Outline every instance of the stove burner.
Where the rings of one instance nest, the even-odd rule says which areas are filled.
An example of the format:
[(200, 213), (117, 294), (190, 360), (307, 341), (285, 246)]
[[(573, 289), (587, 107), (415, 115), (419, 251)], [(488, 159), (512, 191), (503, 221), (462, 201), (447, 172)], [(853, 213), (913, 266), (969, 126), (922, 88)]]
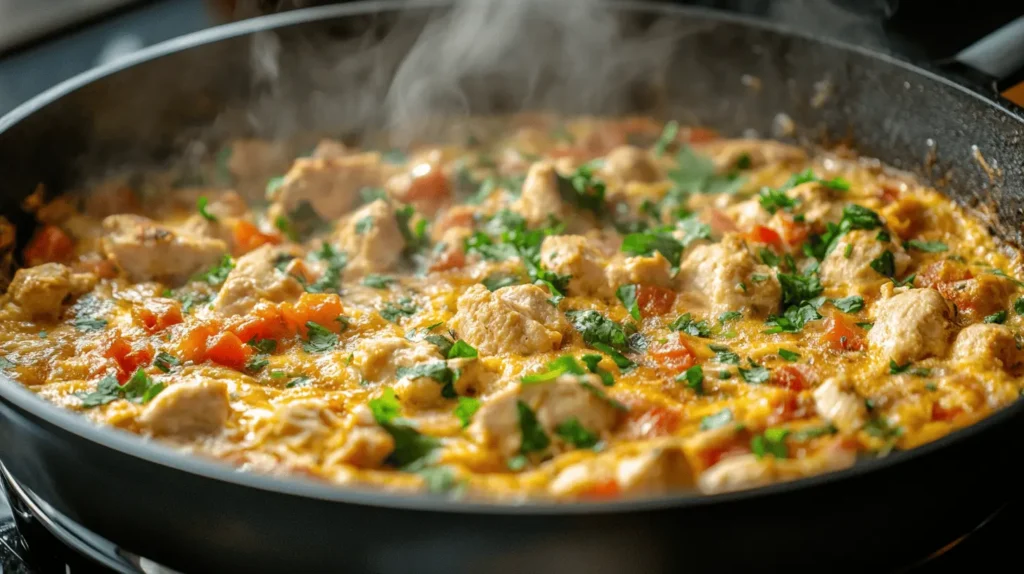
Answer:
[[(12, 479), (6, 469), (0, 463), (0, 484), (12, 508), (13, 522), (5, 520), (0, 506), (0, 574), (47, 574), (51, 572), (74, 574), (106, 574), (112, 572), (124, 574), (181, 574), (171, 569), (125, 551), (76, 524), (24, 489)], [(1013, 552), (1015, 547), (1011, 542), (1018, 535), (1013, 515), (1024, 513), (1024, 501), (1014, 501), (1002, 507), (973, 530), (909, 567), (891, 570), (905, 574), (925, 574), (933, 572), (969, 571), (986, 571), (1011, 561), (1006, 552)]]

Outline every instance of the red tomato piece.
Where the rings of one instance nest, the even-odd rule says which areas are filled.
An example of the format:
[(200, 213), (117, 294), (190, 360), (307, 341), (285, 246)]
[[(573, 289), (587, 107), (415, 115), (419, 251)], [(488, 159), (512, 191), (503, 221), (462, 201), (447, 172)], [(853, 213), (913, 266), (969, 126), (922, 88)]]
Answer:
[(230, 332), (222, 332), (208, 339), (206, 349), (206, 356), (211, 361), (240, 371), (244, 369), (246, 362), (253, 353), (253, 349), (244, 343), (238, 336)]
[(960, 407), (955, 407), (949, 408), (943, 407), (940, 403), (936, 402), (932, 404), (931, 417), (933, 421), (951, 421), (964, 411)]
[(643, 439), (669, 435), (673, 434), (678, 428), (682, 417), (678, 411), (660, 405), (649, 408), (632, 409), (628, 419), (625, 424), (624, 435), (633, 439)]
[(754, 242), (770, 245), (776, 248), (781, 248), (783, 244), (783, 240), (779, 233), (770, 227), (759, 225), (755, 225), (747, 235), (750, 240)]
[(583, 499), (599, 500), (607, 500), (616, 498), (621, 495), (621, 490), (616, 480), (610, 478), (609, 480), (593, 485), (580, 494)]
[(24, 250), (24, 257), (27, 264), (33, 266), (51, 262), (59, 262), (67, 260), (72, 254), (74, 250), (74, 241), (59, 227), (52, 225), (46, 225), (36, 231), (36, 232)]
[(646, 317), (663, 315), (671, 310), (676, 298), (676, 292), (667, 288), (651, 285), (640, 285), (637, 289), (636, 294), (637, 302), (641, 312), (642, 316)]
[(464, 266), (466, 262), (466, 257), (460, 246), (454, 249), (447, 249), (430, 264), (429, 271), (445, 271), (460, 268)]
[(340, 332), (342, 324), (336, 320), (344, 311), (339, 295), (331, 293), (314, 294), (305, 292), (295, 304), (285, 303), (280, 306), (281, 312), (289, 329), (294, 332), (305, 333), (305, 324), (310, 321), (317, 323), (326, 328), (335, 332)]
[(182, 322), (183, 318), (180, 303), (176, 300), (165, 298), (152, 298), (141, 304), (137, 304), (132, 307), (132, 314), (136, 321), (142, 325), (148, 332), (153, 333), (160, 331), (168, 327)]
[(863, 330), (858, 327), (844, 317), (838, 314), (832, 314), (824, 320), (825, 333), (824, 337), (832, 349), (840, 351), (859, 351), (865, 349), (864, 334)]
[(662, 367), (676, 374), (680, 373), (693, 366), (696, 362), (696, 356), (692, 349), (687, 345), (681, 332), (675, 340), (671, 340), (666, 344), (653, 348), (650, 352), (653, 359)]
[(449, 197), (451, 193), (451, 185), (447, 178), (439, 167), (428, 164), (420, 164), (413, 169), (413, 176), (409, 187), (404, 194), (405, 201), (430, 200), (441, 200)]
[(188, 326), (176, 339), (177, 353), (183, 360), (195, 363), (201, 363), (207, 360), (207, 341), (213, 336), (221, 331), (220, 325), (214, 322), (197, 322)]
[(148, 344), (141, 343), (133, 345), (118, 335), (114, 335), (108, 341), (104, 350), (104, 357), (114, 360), (117, 367), (117, 379), (123, 385), (137, 369), (149, 365), (154, 355), (152, 349)]
[(792, 247), (803, 243), (807, 238), (809, 234), (809, 228), (806, 223), (796, 222), (790, 217), (781, 217), (782, 227), (782, 238), (786, 244)]
[(282, 239), (281, 235), (263, 233), (256, 225), (248, 221), (239, 219), (235, 221), (232, 228), (234, 243), (234, 251), (236, 255), (241, 255), (253, 250), (265, 244), (277, 244), (281, 243)]
[(741, 442), (736, 438), (728, 443), (719, 446), (706, 449), (702, 451), (698, 454), (699, 459), (705, 468), (710, 467), (722, 460), (729, 457), (751, 453), (749, 445), (747, 441)]
[(260, 302), (246, 315), (239, 318), (237, 322), (226, 327), (243, 341), (247, 343), (256, 339), (278, 339), (293, 335), (295, 331), (290, 329), (277, 305), (266, 302)]
[(798, 392), (807, 388), (807, 381), (803, 369), (795, 365), (784, 365), (772, 371), (771, 384), (782, 387)]

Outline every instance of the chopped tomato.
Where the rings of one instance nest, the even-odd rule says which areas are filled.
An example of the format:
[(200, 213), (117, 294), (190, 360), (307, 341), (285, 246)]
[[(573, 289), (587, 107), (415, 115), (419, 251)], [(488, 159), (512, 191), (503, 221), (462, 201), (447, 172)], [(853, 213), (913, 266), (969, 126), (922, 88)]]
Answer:
[(636, 293), (637, 303), (643, 317), (663, 315), (671, 310), (676, 298), (676, 292), (667, 288), (651, 285), (640, 285), (637, 289)]
[(243, 370), (246, 362), (253, 353), (253, 349), (244, 343), (238, 336), (230, 332), (222, 332), (208, 339), (206, 349), (206, 355), (208, 359), (216, 363), (238, 370)]
[(688, 140), (692, 143), (702, 143), (712, 141), (719, 137), (717, 132), (710, 129), (698, 127), (692, 127), (688, 129)]
[(799, 417), (801, 409), (799, 397), (795, 392), (790, 392), (785, 395), (766, 420), (766, 423), (771, 426), (779, 425)]
[(829, 316), (824, 320), (825, 333), (824, 337), (832, 349), (840, 351), (856, 351), (863, 350), (865, 346), (863, 334), (863, 330), (858, 327), (845, 317), (837, 313)]
[(797, 222), (790, 217), (781, 217), (782, 227), (782, 239), (790, 246), (795, 246), (803, 243), (807, 238), (809, 234), (809, 229), (807, 223)]
[(581, 493), (581, 497), (585, 499), (600, 500), (604, 500), (617, 498), (621, 493), (620, 487), (615, 479), (611, 479), (592, 485)]
[(661, 405), (649, 408), (632, 409), (625, 424), (624, 436), (634, 439), (643, 439), (669, 435), (673, 434), (678, 428), (682, 417), (678, 411)]
[(950, 421), (963, 412), (961, 408), (957, 407), (948, 408), (943, 407), (940, 403), (936, 402), (932, 404), (931, 417), (933, 421)]
[(152, 349), (148, 344), (138, 344), (134, 346), (118, 335), (114, 335), (108, 341), (103, 353), (106, 358), (113, 359), (117, 366), (117, 377), (120, 383), (124, 384), (137, 369), (149, 365), (154, 355)]
[(445, 271), (460, 268), (464, 266), (466, 262), (466, 258), (464, 253), (461, 248), (456, 248), (446, 250), (432, 262), (429, 267), (429, 271)]
[(221, 331), (221, 325), (211, 321), (204, 321), (191, 324), (175, 338), (178, 353), (174, 353), (184, 359), (182, 360), (198, 363), (204, 362), (207, 358), (207, 341)]
[(241, 255), (253, 250), (265, 244), (277, 244), (281, 243), (282, 239), (281, 235), (263, 233), (256, 225), (248, 221), (239, 219), (234, 222), (232, 229), (234, 244), (234, 250), (236, 255)]
[(278, 339), (292, 335), (295, 331), (290, 329), (277, 305), (266, 302), (260, 302), (248, 314), (241, 317), (234, 323), (228, 326), (228, 330), (234, 333), (243, 341), (247, 343), (255, 339)]
[(751, 453), (748, 441), (741, 441), (738, 437), (733, 440), (721, 445), (709, 448), (699, 452), (698, 457), (704, 468), (709, 468), (724, 459), (733, 456)]
[(760, 225), (755, 225), (747, 235), (750, 240), (754, 242), (770, 245), (777, 248), (781, 248), (783, 244), (782, 237), (773, 229), (769, 227)]
[(53, 225), (46, 225), (36, 231), (24, 250), (24, 257), (27, 265), (32, 266), (50, 262), (59, 262), (67, 260), (72, 254), (74, 250), (74, 241), (62, 229)]
[(694, 352), (684, 341), (682, 333), (679, 333), (675, 340), (671, 340), (666, 344), (653, 348), (650, 352), (653, 359), (662, 367), (674, 373), (680, 373), (693, 366), (696, 362), (696, 356)]
[(339, 332), (342, 324), (336, 320), (344, 311), (339, 294), (323, 293), (318, 294), (304, 293), (296, 303), (283, 303), (280, 307), (282, 315), (286, 324), (291, 331), (305, 333), (305, 324), (310, 321), (317, 323), (326, 328), (335, 332)]
[(772, 370), (771, 382), (773, 385), (783, 387), (798, 392), (807, 388), (807, 383), (804, 372), (802, 368), (794, 365), (785, 365)]
[(166, 298), (151, 298), (141, 304), (135, 304), (132, 308), (132, 314), (136, 321), (142, 325), (148, 332), (152, 333), (160, 331), (172, 325), (183, 322), (180, 302)]
[(428, 164), (421, 164), (413, 168), (413, 176), (409, 187), (405, 192), (404, 197), (406, 201), (429, 200), (437, 200), (444, 199), (450, 196), (451, 192), (450, 182), (439, 167)]
[(886, 205), (891, 203), (900, 197), (900, 191), (897, 186), (890, 184), (883, 184), (880, 191), (879, 196), (882, 203)]
[(725, 213), (717, 209), (710, 208), (701, 212), (706, 215), (705, 221), (716, 235), (722, 235), (726, 233), (739, 231), (734, 221)]

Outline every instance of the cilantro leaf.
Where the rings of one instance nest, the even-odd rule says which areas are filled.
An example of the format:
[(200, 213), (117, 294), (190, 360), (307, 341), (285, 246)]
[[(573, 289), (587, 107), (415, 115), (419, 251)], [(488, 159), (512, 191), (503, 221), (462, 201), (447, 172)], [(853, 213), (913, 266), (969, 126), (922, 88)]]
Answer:
[(797, 305), (816, 297), (822, 292), (823, 288), (817, 275), (799, 275), (793, 274), (777, 273), (777, 277), (781, 285), (784, 305)]
[(1019, 315), (1024, 315), (1024, 297), (1019, 297), (1014, 303), (1014, 311)]
[(376, 422), (380, 424), (390, 423), (400, 415), (401, 411), (401, 406), (393, 389), (389, 387), (384, 389), (380, 397), (369, 401), (369, 406)]
[(547, 363), (545, 371), (521, 377), (522, 384), (526, 385), (550, 381), (554, 380), (565, 374), (580, 375), (585, 375), (586, 373), (572, 355), (564, 355)]
[(591, 346), (609, 355), (612, 360), (619, 368), (624, 370), (633, 368), (637, 364), (609, 345), (595, 341)]
[(655, 144), (653, 152), (657, 156), (662, 156), (667, 150), (671, 146), (675, 143), (679, 130), (679, 124), (674, 120), (667, 123), (664, 127), (658, 139)]
[(906, 242), (906, 247), (910, 249), (914, 249), (925, 252), (935, 253), (948, 251), (948, 247), (945, 243), (938, 241), (931, 241), (911, 240)]
[(205, 196), (200, 196), (197, 200), (197, 209), (199, 213), (202, 217), (208, 221), (212, 222), (216, 222), (218, 221), (217, 217), (212, 214), (208, 211), (208, 198)]
[(630, 315), (637, 321), (641, 320), (641, 316), (639, 306), (637, 300), (637, 290), (638, 286), (634, 284), (621, 285), (615, 292), (618, 298), (628, 310)]
[(393, 277), (385, 275), (369, 274), (362, 279), (362, 285), (378, 289), (384, 289), (398, 281)]
[(894, 257), (891, 251), (886, 250), (878, 257), (872, 260), (870, 263), (871, 268), (880, 274), (890, 278), (894, 276), (895, 272), (895, 264)]
[(290, 380), (285, 386), (287, 388), (300, 388), (310, 386), (312, 382), (311, 378), (307, 376), (301, 375)]
[(77, 393), (77, 396), (81, 399), (83, 408), (91, 408), (112, 402), (121, 397), (121, 388), (115, 376), (110, 373), (98, 381), (95, 391), (88, 393)]
[(605, 317), (595, 310), (571, 310), (564, 313), (570, 322), (586, 343), (592, 346), (596, 343), (601, 343), (617, 348), (627, 348), (627, 336), (621, 325)]
[(681, 331), (696, 337), (707, 338), (711, 336), (711, 328), (706, 321), (695, 321), (690, 313), (685, 313), (676, 319), (669, 325), (669, 329), (675, 331)]
[(447, 352), (447, 359), (466, 358), (478, 358), (478, 351), (468, 343), (461, 339), (458, 339)]
[(700, 430), (704, 431), (711, 430), (722, 427), (734, 421), (732, 410), (725, 408), (715, 414), (706, 416), (701, 419), (700, 426)]
[(845, 313), (855, 313), (863, 309), (864, 301), (862, 297), (858, 296), (850, 296), (833, 300), (832, 303), (836, 308)]
[(555, 428), (555, 433), (566, 442), (578, 448), (590, 448), (597, 444), (598, 440), (598, 436), (584, 428), (575, 416), (558, 424)]
[(192, 281), (197, 281), (206, 282), (212, 285), (218, 285), (224, 282), (228, 275), (235, 265), (234, 261), (230, 255), (224, 254), (219, 262), (209, 269), (193, 277)]
[(165, 384), (155, 381), (140, 367), (125, 384), (120, 387), (120, 391), (127, 400), (139, 404), (144, 404), (148, 402), (163, 390)]
[(693, 365), (681, 374), (676, 377), (674, 381), (682, 383), (685, 382), (687, 387), (691, 389), (699, 396), (704, 394), (703, 384), (704, 378), (703, 368), (699, 365)]
[(473, 415), (479, 410), (481, 403), (478, 399), (470, 397), (460, 396), (456, 407), (454, 411), (455, 416), (460, 420), (462, 429), (468, 427), (472, 420)]
[(583, 362), (591, 373), (597, 374), (601, 378), (602, 382), (605, 386), (612, 386), (614, 383), (614, 378), (611, 373), (603, 369), (598, 365), (603, 356), (595, 354), (587, 354), (580, 357)]
[(397, 323), (400, 318), (404, 316), (406, 317), (414, 315), (418, 311), (418, 307), (407, 298), (402, 298), (396, 303), (389, 302), (385, 303), (384, 308), (379, 311), (379, 314), (386, 320), (393, 323)]
[(103, 330), (108, 324), (107, 320), (100, 318), (79, 316), (75, 318), (73, 324), (80, 331), (87, 332)]
[(338, 335), (318, 323), (311, 321), (306, 321), (307, 333), (307, 339), (303, 344), (303, 349), (309, 353), (316, 353), (328, 351), (334, 348), (338, 341)]
[(1008, 314), (1006, 310), (1001, 310), (987, 316), (983, 320), (984, 323), (995, 324), (1003, 324), (1006, 320)]
[(726, 311), (719, 315), (718, 322), (723, 325), (731, 321), (737, 320), (742, 318), (742, 313), (738, 311)]
[(768, 213), (773, 214), (780, 209), (785, 210), (790, 210), (799, 203), (794, 199), (787, 196), (784, 190), (779, 190), (768, 188), (763, 188), (759, 193), (759, 200), (760, 204)]
[(517, 406), (518, 418), (521, 434), (521, 442), (520, 451), (523, 455), (533, 452), (539, 452), (547, 449), (550, 444), (550, 439), (538, 422), (535, 414), (526, 403), (517, 399)]
[(798, 353), (785, 349), (780, 348), (778, 352), (779, 356), (783, 359), (790, 362), (794, 362), (799, 360), (800, 356)]
[(738, 370), (744, 381), (750, 384), (761, 384), (767, 382), (770, 378), (770, 371), (766, 368), (749, 361), (750, 365), (750, 369), (739, 368)]
[(788, 307), (781, 316), (772, 316), (765, 322), (770, 328), (764, 332), (769, 334), (786, 332), (791, 333), (799, 332), (803, 328), (807, 322), (823, 318), (811, 303), (805, 303), (800, 305)]
[(780, 459), (788, 457), (788, 450), (784, 441), (789, 432), (787, 429), (775, 428), (769, 428), (764, 431), (764, 433), (756, 435), (751, 439), (751, 450), (758, 459), (762, 458), (768, 454)]
[(583, 164), (567, 177), (558, 176), (559, 190), (565, 199), (583, 209), (589, 210), (601, 216), (604, 211), (606, 187), (604, 182), (595, 176), (593, 164)]
[(492, 292), (500, 288), (520, 284), (521, 282), (519, 277), (510, 274), (498, 273), (493, 273), (495, 274), (488, 275), (482, 282), (487, 289)]
[(685, 247), (682, 243), (673, 237), (670, 233), (663, 231), (649, 230), (642, 232), (628, 234), (623, 239), (621, 251), (633, 255), (650, 256), (656, 251), (662, 254), (674, 268), (679, 266), (682, 253)]

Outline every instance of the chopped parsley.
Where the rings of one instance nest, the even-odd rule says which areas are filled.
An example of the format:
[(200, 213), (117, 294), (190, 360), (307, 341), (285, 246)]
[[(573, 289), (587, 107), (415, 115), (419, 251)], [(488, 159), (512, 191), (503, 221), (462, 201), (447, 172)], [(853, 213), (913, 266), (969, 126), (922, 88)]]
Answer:
[(261, 354), (254, 354), (245, 364), (245, 370), (251, 373), (257, 373), (270, 364), (267, 355)]
[(590, 448), (597, 444), (599, 439), (597, 435), (587, 430), (579, 421), (575, 416), (558, 424), (555, 428), (555, 433), (566, 442), (577, 448)]
[(779, 259), (778, 255), (774, 253), (770, 248), (764, 247), (759, 250), (759, 255), (763, 263), (771, 267), (779, 267)]
[(521, 282), (520, 278), (512, 274), (500, 273), (494, 273), (483, 279), (482, 283), (488, 290), (492, 292), (504, 287), (520, 284)]
[(535, 414), (526, 403), (517, 399), (517, 408), (519, 425), (521, 433), (521, 440), (520, 453), (524, 455), (534, 452), (538, 452), (546, 450), (550, 444), (550, 439), (538, 422)]
[(1008, 314), (1006, 310), (1001, 310), (987, 316), (983, 320), (984, 323), (995, 324), (1003, 324), (1006, 320)]
[(363, 279), (361, 283), (362, 285), (378, 289), (385, 289), (390, 285), (395, 283), (397, 280), (393, 277), (385, 275), (371, 274), (367, 274)]
[(700, 426), (700, 430), (704, 431), (711, 430), (722, 427), (734, 421), (732, 410), (725, 408), (715, 414), (706, 416), (701, 419)]
[(319, 278), (305, 287), (306, 291), (312, 293), (318, 293), (337, 292), (340, 288), (341, 274), (347, 264), (348, 257), (345, 252), (336, 250), (330, 243), (324, 242), (318, 251), (313, 254), (314, 259), (326, 263), (326, 268)]
[(1015, 312), (1019, 315), (1024, 315), (1024, 297), (1021, 297), (1015, 300), (1013, 307)]
[(572, 355), (564, 355), (547, 363), (545, 371), (521, 377), (521, 382), (525, 385), (540, 383), (554, 380), (563, 375), (568, 374), (580, 376), (587, 374)]
[(784, 360), (791, 362), (799, 361), (800, 354), (789, 350), (780, 348), (778, 351), (779, 356)]
[(828, 222), (825, 233), (819, 236), (812, 236), (803, 247), (804, 252), (807, 256), (822, 260), (837, 246), (841, 237), (851, 230), (856, 229), (871, 230), (879, 227), (883, 224), (877, 213), (865, 207), (855, 204), (849, 204), (844, 207), (839, 224)]
[(200, 196), (197, 200), (197, 209), (199, 213), (202, 217), (208, 221), (213, 222), (217, 222), (219, 219), (208, 211), (208, 198), (205, 196)]
[(738, 311), (727, 311), (720, 314), (718, 318), (718, 322), (723, 325), (729, 322), (743, 318), (742, 317), (742, 313)]
[(235, 265), (234, 261), (230, 255), (224, 254), (219, 262), (209, 269), (193, 277), (193, 281), (207, 282), (211, 285), (218, 285), (224, 282), (228, 275)]
[(777, 458), (787, 458), (788, 454), (788, 450), (785, 441), (790, 431), (780, 428), (769, 428), (762, 433), (752, 437), (750, 445), (752, 451), (755, 455), (759, 459), (769, 454)]
[(98, 331), (104, 329), (108, 324), (107, 320), (101, 318), (77, 316), (74, 320), (74, 326), (80, 331), (85, 332)]
[(637, 321), (641, 320), (641, 316), (637, 298), (637, 293), (638, 285), (632, 284), (620, 286), (616, 291), (616, 295), (626, 308), (631, 316)]
[(800, 332), (806, 323), (815, 320), (823, 318), (812, 303), (804, 303), (800, 305), (788, 307), (781, 316), (772, 316), (766, 321), (766, 325), (770, 328), (764, 332), (769, 334), (786, 332), (787, 333), (793, 333)]
[(789, 434), (789, 438), (795, 441), (802, 442), (821, 437), (832, 435), (838, 433), (838, 429), (832, 424), (816, 427), (811, 427), (794, 431)]
[(948, 247), (945, 243), (938, 241), (932, 241), (910, 240), (905, 244), (908, 249), (914, 249), (925, 252), (935, 253), (948, 251)]
[(447, 354), (447, 359), (468, 358), (478, 358), (478, 351), (473, 347), (461, 339), (456, 341), (449, 350)]
[(892, 278), (895, 274), (895, 264), (894, 257), (891, 251), (886, 250), (877, 258), (872, 260), (870, 263), (871, 268), (880, 274)]
[(402, 298), (396, 303), (389, 302), (385, 303), (384, 308), (379, 311), (379, 314), (386, 320), (393, 323), (397, 323), (400, 318), (414, 315), (418, 311), (418, 307), (408, 298)]
[(832, 303), (836, 308), (845, 313), (856, 313), (863, 309), (864, 301), (862, 297), (858, 296), (850, 296), (832, 300)]
[(589, 210), (598, 215), (602, 215), (604, 211), (606, 188), (605, 183), (595, 176), (593, 164), (589, 163), (580, 166), (571, 174), (567, 177), (558, 176), (559, 190), (563, 198), (583, 209)]
[(768, 188), (763, 188), (759, 194), (759, 201), (761, 206), (769, 213), (773, 214), (780, 209), (785, 210), (790, 210), (799, 203), (794, 199), (787, 196), (784, 190), (779, 190)]
[(661, 156), (675, 143), (679, 130), (679, 124), (674, 120), (667, 123), (664, 127), (659, 137), (654, 146), (654, 150), (653, 151), (656, 156)]
[(768, 382), (770, 378), (770, 371), (766, 368), (755, 363), (751, 360), (748, 360), (750, 367), (749, 369), (739, 368), (738, 370), (744, 381), (750, 384), (760, 384)]
[(782, 289), (783, 305), (797, 305), (816, 297), (822, 292), (823, 288), (817, 275), (802, 275), (778, 273), (777, 277), (780, 283)]
[(97, 384), (96, 392), (78, 394), (84, 408), (91, 408), (109, 403), (120, 398), (123, 398), (137, 404), (144, 404), (149, 402), (165, 388), (164, 383), (155, 381), (140, 367), (124, 385), (120, 385), (114, 375), (108, 375), (102, 378)]
[(454, 382), (458, 379), (460, 374), (458, 370), (450, 368), (445, 361), (437, 361), (433, 362), (419, 364), (412, 367), (397, 367), (396, 374), (399, 379), (403, 378), (414, 379), (422, 377), (432, 379), (442, 385), (442, 395), (446, 398), (455, 398), (456, 394), (453, 386)]
[(98, 298), (90, 294), (83, 297), (73, 305), (72, 310), (75, 314), (74, 325), (79, 331), (88, 332), (103, 330), (108, 324), (107, 320), (97, 317), (103, 311), (105, 306)]
[(291, 211), (288, 215), (288, 227), (292, 233), (289, 235), (299, 240), (307, 238), (316, 233), (326, 231), (331, 228), (331, 224), (320, 217), (316, 211), (307, 200), (301, 200), (295, 210)]
[(469, 426), (475, 413), (479, 410), (481, 403), (478, 399), (470, 397), (460, 396), (456, 407), (454, 411), (455, 416), (460, 420), (461, 427), (465, 428)]
[(621, 325), (605, 317), (597, 311), (591, 310), (568, 310), (565, 314), (573, 326), (587, 344), (592, 346), (598, 343), (621, 349), (628, 348), (627, 334)]
[(338, 335), (325, 327), (313, 321), (306, 321), (307, 333), (307, 338), (303, 345), (303, 349), (309, 353), (316, 353), (328, 351), (334, 348), (338, 341)]
[(370, 231), (374, 228), (374, 221), (373, 216), (367, 215), (357, 221), (354, 226), (354, 230), (357, 235), (363, 235)]
[(745, 180), (735, 174), (717, 175), (714, 163), (708, 158), (697, 154), (688, 145), (682, 145), (676, 155), (677, 167), (668, 173), (668, 177), (673, 184), (673, 189), (678, 193), (685, 194), (689, 193), (728, 194), (734, 193), (741, 187)]
[(696, 337), (707, 338), (711, 336), (711, 329), (707, 322), (703, 320), (699, 321), (695, 321), (690, 313), (685, 313), (676, 319), (669, 325), (669, 329), (675, 331), (680, 331)]
[(312, 380), (309, 376), (301, 375), (294, 378), (287, 383), (286, 382), (285, 388), (301, 388), (310, 386), (312, 384)]
[(380, 398), (369, 400), (369, 405), (376, 422), (392, 436), (395, 444), (394, 449), (387, 459), (388, 463), (396, 467), (414, 468), (426, 462), (433, 453), (440, 445), (440, 441), (433, 437), (421, 434), (409, 422), (399, 418), (401, 408), (393, 389), (385, 388)]
[(429, 238), (426, 233), (427, 229), (427, 220), (420, 217), (415, 224), (412, 224), (413, 217), (416, 213), (414, 209), (411, 205), (406, 205), (395, 209), (394, 213), (397, 224), (402, 235), (405, 240), (405, 252), (407, 255), (419, 252), (429, 247)]
[(711, 344), (713, 345), (709, 345), (709, 349), (716, 353), (715, 357), (715, 361), (725, 364), (739, 365), (740, 359), (739, 355), (733, 352), (726, 346)]
[(681, 374), (676, 377), (674, 381), (681, 383), (685, 383), (687, 387), (691, 389), (699, 396), (704, 394), (703, 384), (704, 378), (703, 368), (699, 365), (693, 365)]
[(612, 386), (614, 383), (614, 378), (612, 374), (598, 366), (603, 356), (595, 354), (586, 354), (580, 357), (580, 358), (590, 372), (596, 374), (601, 378), (602, 382), (605, 386)]
[(97, 383), (96, 390), (90, 393), (78, 393), (77, 396), (81, 399), (83, 408), (91, 408), (112, 402), (121, 397), (121, 387), (114, 375), (106, 375)]

